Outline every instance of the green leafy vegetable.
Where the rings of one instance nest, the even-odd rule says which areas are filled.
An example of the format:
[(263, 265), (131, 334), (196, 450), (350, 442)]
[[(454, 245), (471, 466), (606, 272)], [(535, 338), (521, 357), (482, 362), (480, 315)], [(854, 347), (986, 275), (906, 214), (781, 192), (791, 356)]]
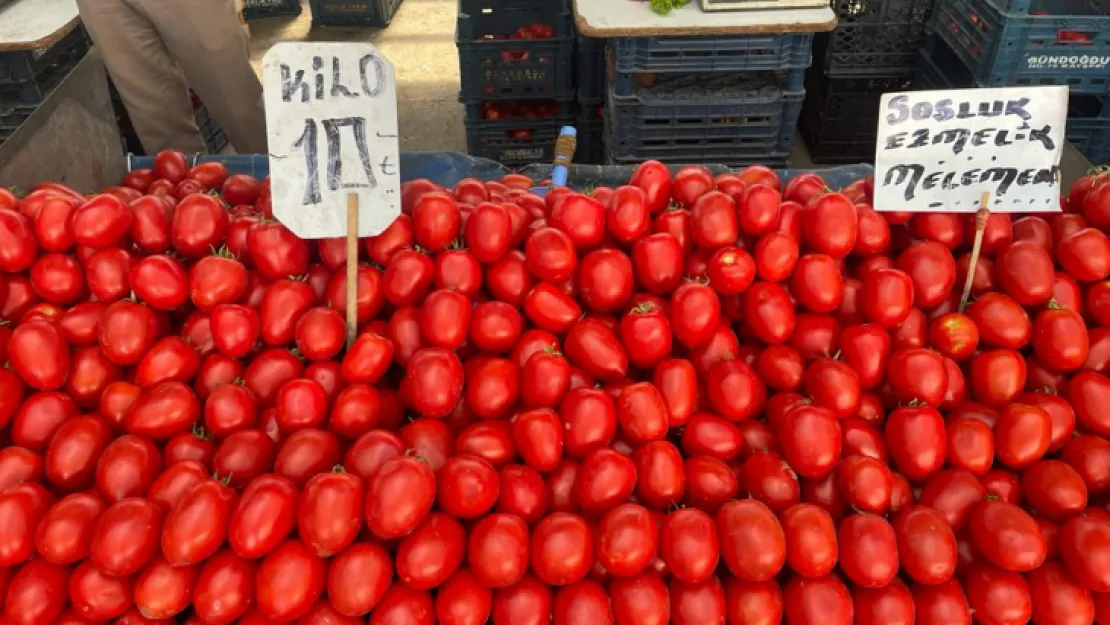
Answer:
[(688, 4), (690, 0), (650, 0), (650, 3), (652, 10), (661, 15), (668, 15), (672, 10), (680, 8)]

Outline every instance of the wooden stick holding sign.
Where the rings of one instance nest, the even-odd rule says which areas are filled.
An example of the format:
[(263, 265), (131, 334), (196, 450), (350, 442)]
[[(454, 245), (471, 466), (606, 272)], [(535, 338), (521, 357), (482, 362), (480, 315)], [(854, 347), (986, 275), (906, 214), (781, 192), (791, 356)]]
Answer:
[(989, 205), (990, 193), (985, 191), (981, 196), (980, 207), (976, 215), (976, 228), (970, 262), (960, 303), (959, 311), (963, 312), (968, 304), (980, 256), (985, 231), (990, 215)]
[(262, 61), (274, 215), (293, 232), (303, 239), (346, 239), (346, 318), (348, 347), (354, 342), (358, 332), (359, 238), (381, 234), (400, 214), (400, 183), (395, 70), (392, 64), (370, 44), (326, 42), (280, 43), (271, 48)]
[(359, 205), (358, 194), (350, 193), (347, 197), (346, 279), (346, 307), (347, 347), (350, 348), (358, 335), (358, 281), (359, 240), (358, 235), (359, 227)]

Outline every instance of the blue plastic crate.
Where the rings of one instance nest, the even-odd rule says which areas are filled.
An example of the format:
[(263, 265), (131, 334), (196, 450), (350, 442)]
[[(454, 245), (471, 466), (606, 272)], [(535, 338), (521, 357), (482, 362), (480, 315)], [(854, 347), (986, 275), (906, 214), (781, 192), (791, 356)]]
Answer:
[(607, 41), (612, 70), (618, 73), (708, 72), (727, 71), (740, 72), (808, 68), (812, 61), (813, 33), (786, 34), (737, 37), (657, 37), (615, 38)]
[[(1110, 0), (937, 0), (931, 27), (961, 58), (979, 84), (986, 86), (1068, 85), (1074, 93), (1102, 95), (1110, 94)], [(1038, 15), (1038, 11), (1047, 11), (1050, 15)]]
[[(564, 0), (459, 0), (456, 34), (460, 71), (461, 99), (468, 100), (483, 98), (573, 98), (575, 94), (574, 59), (575, 38), (569, 4)], [(554, 37), (539, 39), (511, 38), (520, 30), (536, 25), (550, 26), (554, 32)]]
[(315, 26), (387, 27), (401, 4), (402, 0), (310, 0), (310, 6), (312, 13), (312, 21)]
[(601, 100), (605, 98), (606, 79), (605, 58), (606, 40), (585, 37), (579, 34), (577, 38), (576, 60), (577, 70), (577, 89), (579, 101), (588, 101)]
[(610, 90), (607, 114), (607, 133), (614, 138), (611, 147), (618, 156), (665, 148), (693, 148), (697, 146), (712, 148), (761, 149), (765, 152), (790, 152), (805, 92), (784, 90), (780, 84), (770, 78), (739, 74), (725, 74), (707, 82), (696, 76), (672, 76), (649, 88), (641, 89), (636, 96), (623, 97)]
[[(1089, 161), (1096, 165), (1110, 164), (1110, 97), (1073, 94), (1069, 99), (1069, 108), (1065, 136)], [(920, 67), (915, 83), (919, 90), (942, 90), (970, 88), (975, 84), (970, 72), (955, 53), (941, 42), (931, 42), (930, 46), (920, 52)]]
[(301, 14), (302, 8), (300, 0), (244, 0), (243, 15), (245, 19), (250, 20), (272, 17), (296, 16)]
[(558, 111), (555, 117), (525, 117), (484, 119), (483, 102), (469, 102), (465, 104), (466, 114), (465, 122), (467, 137), (468, 153), (474, 156), (493, 160), (506, 165), (519, 166), (537, 162), (553, 162), (555, 142), (561, 127), (575, 124), (576, 116), (575, 103), (571, 101), (557, 102)]
[[(488, 159), (481, 159), (454, 152), (413, 152), (400, 154), (400, 175), (403, 182), (423, 178), (450, 188), (467, 177), (485, 180), (498, 180), (511, 170)], [(602, 185), (616, 187), (627, 183), (635, 171), (636, 165), (623, 167), (584, 165), (572, 165), (570, 169), (570, 186), (577, 188)], [(190, 155), (190, 166), (202, 162), (219, 162), (224, 164), (231, 174), (246, 174), (261, 179), (269, 175), (269, 161), (266, 155)], [(842, 188), (852, 182), (873, 174), (873, 168), (867, 165), (858, 164), (831, 168), (823, 168), (818, 171), (830, 188)], [(549, 178), (552, 167), (550, 163), (537, 163), (517, 170), (535, 180)], [(128, 170), (153, 167), (155, 157), (128, 155)], [(776, 172), (784, 184), (800, 174), (816, 171), (812, 169), (783, 169)], [(709, 164), (707, 166), (713, 174), (728, 172), (724, 166)]]
[(934, 0), (833, 0), (832, 7), (838, 15), (838, 25), (832, 32), (818, 33), (814, 42), (814, 64), (830, 75), (851, 76), (908, 74), (915, 71), (918, 51), (924, 39), (927, 22)]

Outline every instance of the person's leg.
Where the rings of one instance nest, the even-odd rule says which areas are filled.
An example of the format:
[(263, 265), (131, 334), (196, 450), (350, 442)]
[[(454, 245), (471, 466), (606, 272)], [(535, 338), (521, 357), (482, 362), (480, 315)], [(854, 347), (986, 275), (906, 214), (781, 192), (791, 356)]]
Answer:
[(126, 0), (77, 0), (81, 17), (91, 38), (101, 53), (108, 71), (131, 118), (131, 122), (146, 151), (152, 154), (165, 149), (175, 149), (188, 153), (205, 152), (204, 140), (196, 124), (184, 77), (154, 26), (140, 11)]
[(250, 62), (249, 39), (241, 24), (234, 0), (135, 0), (145, 7), (169, 50), (183, 70), (189, 84), (201, 98), (218, 124), (223, 128), (236, 151), (245, 154), (266, 154), (266, 132), (262, 85)]

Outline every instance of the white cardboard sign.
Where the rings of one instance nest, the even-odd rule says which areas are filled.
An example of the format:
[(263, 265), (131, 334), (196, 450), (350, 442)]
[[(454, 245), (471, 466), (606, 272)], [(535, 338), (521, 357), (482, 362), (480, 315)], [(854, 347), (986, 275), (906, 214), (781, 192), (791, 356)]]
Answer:
[(283, 42), (272, 47), (263, 58), (263, 74), (273, 209), (276, 217), (299, 237), (313, 239), (347, 235), (347, 195), (357, 193), (359, 200), (359, 237), (381, 234), (400, 214), (400, 172), (395, 68), (371, 43), (304, 42)]
[(1047, 212), (1060, 210), (1060, 168), (1068, 104), (1068, 87), (1048, 86), (912, 92), (884, 94), (881, 101), (876, 149), (874, 203), (879, 211), (946, 212), (976, 213), (984, 192), (990, 193), (989, 209), (993, 212)]

